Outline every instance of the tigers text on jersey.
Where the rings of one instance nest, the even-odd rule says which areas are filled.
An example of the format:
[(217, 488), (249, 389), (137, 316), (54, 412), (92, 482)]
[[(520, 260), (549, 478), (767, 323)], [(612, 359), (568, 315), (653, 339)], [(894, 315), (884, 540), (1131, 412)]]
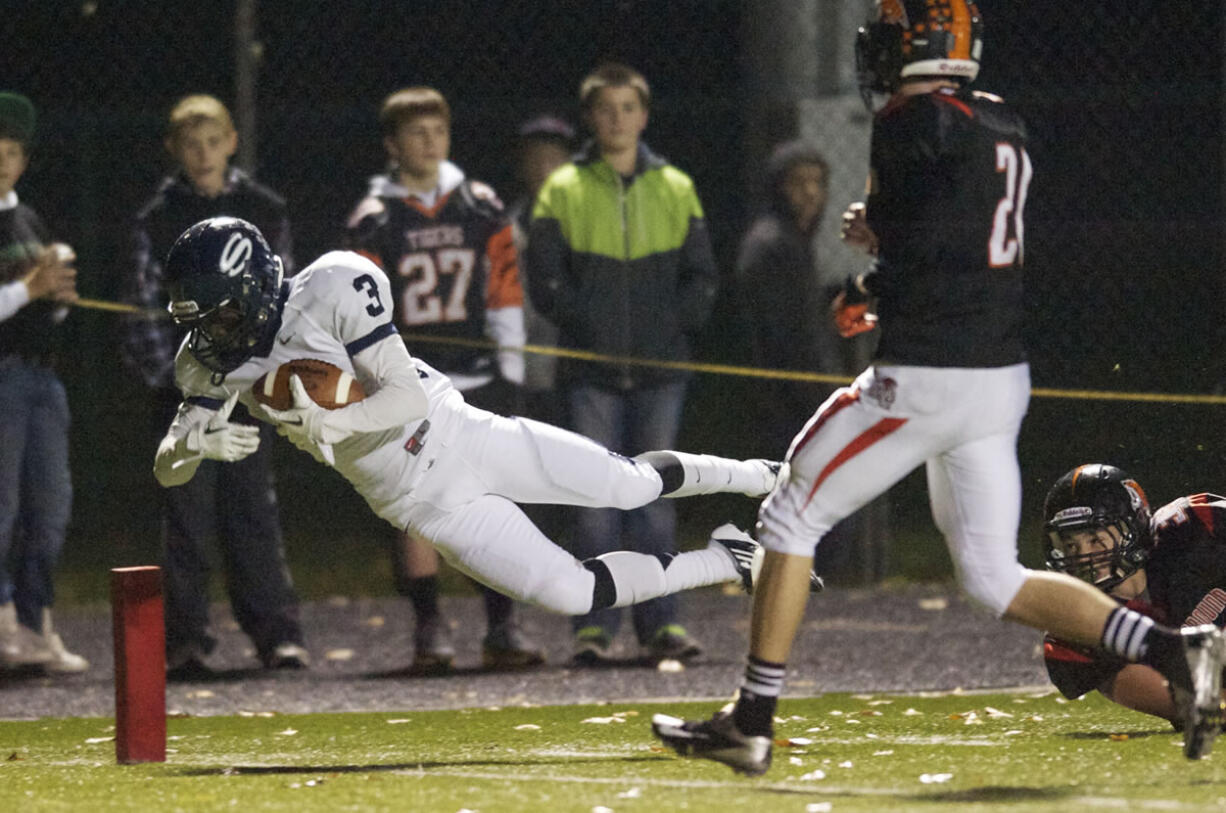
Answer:
[[(1172, 626), (1188, 626), (1211, 623), (1221, 627), (1226, 623), (1226, 498), (1210, 494), (1196, 494), (1175, 500), (1155, 511), (1152, 524), (1154, 545), (1145, 567), (1147, 579), (1147, 598), (1128, 602), (1129, 607)], [(1126, 662), (1113, 656), (1071, 645), (1047, 635), (1044, 641), (1044, 653), (1049, 675), (1054, 685), (1067, 697), (1074, 698), (1096, 689), (1122, 669)]]
[(1025, 124), (999, 98), (978, 91), (942, 89), (932, 93), (896, 97), (876, 116), (873, 129), (867, 218), (880, 243), (874, 270), (865, 277), (865, 285), (878, 299), (881, 336), (876, 357), (893, 363), (937, 367), (992, 367), (1016, 364), (1025, 359), (1021, 331), (1022, 314), (1023, 210), (1033, 169), (1025, 149)]
[[(373, 178), (369, 194), (356, 207), (347, 226), (347, 246), (369, 258), (384, 269), (391, 281), (396, 325), (402, 331), (463, 340), (493, 339), (503, 345), (522, 345), (524, 340), (522, 315), (523, 297), (511, 226), (496, 195), (486, 184), (466, 179), (453, 164), (442, 165), (458, 174), (453, 186), (428, 207), (386, 176)], [(495, 353), (488, 349), (423, 343), (412, 351), (455, 379), (458, 387), (465, 389), (465, 376), (492, 378), (497, 371)]]
[[(253, 416), (270, 421), (250, 391), (254, 381), (288, 361), (303, 358), (322, 359), (356, 376), (369, 396), (379, 389), (379, 382), (354, 357), (377, 342), (397, 334), (390, 320), (390, 288), (385, 274), (373, 263), (351, 252), (329, 252), (287, 282), (288, 292), (280, 325), (266, 355), (256, 355), (225, 376), (220, 384), (214, 382), (213, 374), (192, 356), (185, 340), (176, 357), (176, 379), (186, 401), (215, 409), (234, 391)], [(322, 462), (331, 454), (335, 468), (358, 490), (378, 515), (403, 528), (401, 516), (411, 488), (430, 465), (443, 443), (428, 443), (419, 455), (405, 450), (424, 422), (415, 421), (381, 431), (355, 434), (326, 451), (302, 437), (294, 437), (294, 443)], [(464, 402), (447, 378), (416, 358), (419, 379), (429, 401), (429, 440), (445, 437), (458, 421)]]

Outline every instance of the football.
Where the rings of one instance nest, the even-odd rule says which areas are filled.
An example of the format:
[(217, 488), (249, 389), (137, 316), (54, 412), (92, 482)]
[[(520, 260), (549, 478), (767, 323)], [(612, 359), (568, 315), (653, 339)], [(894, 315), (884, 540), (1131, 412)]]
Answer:
[(252, 392), (256, 401), (274, 410), (284, 410), (293, 407), (293, 400), (290, 388), (290, 377), (295, 374), (300, 378), (308, 395), (320, 406), (326, 409), (337, 409), (361, 400), (366, 397), (360, 383), (349, 373), (328, 362), (316, 359), (297, 359), (282, 364), (274, 373), (262, 375), (253, 385)]

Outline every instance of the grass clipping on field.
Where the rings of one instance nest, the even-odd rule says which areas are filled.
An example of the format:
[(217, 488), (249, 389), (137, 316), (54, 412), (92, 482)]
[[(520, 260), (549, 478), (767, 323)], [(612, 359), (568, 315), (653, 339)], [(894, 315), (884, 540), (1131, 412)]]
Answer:
[(652, 713), (705, 717), (717, 704), (612, 704), (596, 706), (490, 708), (449, 711), (285, 715), (251, 712), (236, 716), (169, 719), (168, 759), (164, 764), (120, 766), (114, 762), (114, 722), (104, 718), (0, 722), (0, 810), (271, 810), (534, 811), (785, 810), (811, 812), (892, 810), (1050, 811), (1091, 808), (1200, 810), (1226, 807), (1226, 740), (1206, 759), (1192, 763), (1182, 757), (1181, 738), (1165, 722), (1121, 709), (1098, 697), (1070, 703), (1051, 694), (934, 695), (828, 695), (814, 699), (785, 699), (780, 705), (773, 767), (763, 779), (740, 778), (721, 765), (677, 758), (649, 733)]

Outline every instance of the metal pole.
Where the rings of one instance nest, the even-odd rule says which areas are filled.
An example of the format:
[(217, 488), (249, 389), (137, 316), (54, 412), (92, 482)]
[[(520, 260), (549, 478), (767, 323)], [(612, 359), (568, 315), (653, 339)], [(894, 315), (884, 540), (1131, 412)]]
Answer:
[(256, 111), (256, 92), (258, 68), (263, 46), (256, 38), (257, 12), (257, 0), (237, 0), (235, 15), (235, 114), (239, 140), (238, 149), (235, 161), (238, 166), (249, 173), (255, 173), (257, 150)]

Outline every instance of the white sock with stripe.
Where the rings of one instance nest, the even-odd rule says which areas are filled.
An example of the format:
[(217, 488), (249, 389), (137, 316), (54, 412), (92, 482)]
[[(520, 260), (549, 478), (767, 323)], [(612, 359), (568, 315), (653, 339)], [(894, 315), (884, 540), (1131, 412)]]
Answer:
[(662, 497), (675, 498), (718, 493), (738, 493), (753, 497), (764, 496), (773, 488), (778, 464), (761, 459), (739, 460), (704, 454), (693, 454), (669, 450), (650, 452), (639, 455), (634, 459), (649, 463), (659, 473), (663, 482)]
[(1148, 635), (1155, 626), (1154, 620), (1140, 613), (1125, 607), (1117, 607), (1109, 616), (1102, 635), (1102, 645), (1104, 649), (1131, 662), (1140, 662), (1148, 652)]
[(727, 553), (716, 548), (705, 548), (670, 556), (656, 556), (626, 551), (613, 552), (599, 556), (597, 560), (605, 566), (615, 589), (612, 607), (625, 607), (658, 597), (698, 587), (740, 580), (735, 567)]

